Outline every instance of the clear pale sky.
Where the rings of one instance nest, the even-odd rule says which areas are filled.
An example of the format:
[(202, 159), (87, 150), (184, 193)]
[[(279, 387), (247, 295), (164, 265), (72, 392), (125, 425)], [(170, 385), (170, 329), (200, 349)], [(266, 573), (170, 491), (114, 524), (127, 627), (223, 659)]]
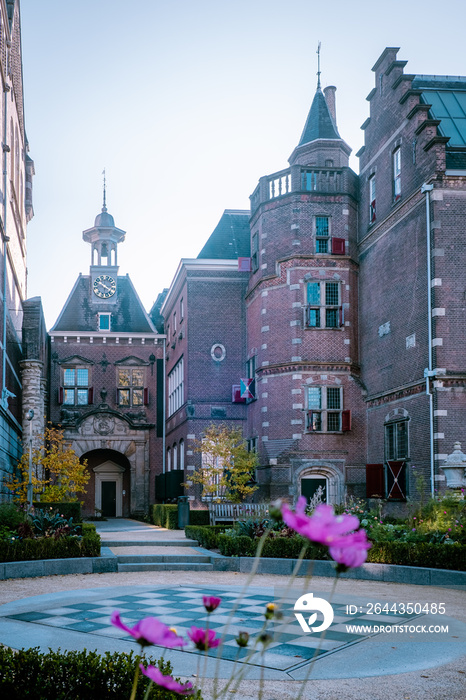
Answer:
[[(466, 14), (465, 1), (436, 2), (343, 0), (329, 2), (309, 0), (139, 0), (22, 0), (22, 35), (26, 130), (36, 171), (33, 188), (35, 216), (28, 228), (28, 296), (42, 296), (48, 328), (54, 323), (79, 273), (89, 274), (90, 246), (82, 240), (82, 231), (92, 226), (102, 206), (102, 169), (107, 168), (107, 208), (127, 235), (119, 250), (120, 275), (129, 273), (148, 311), (159, 292), (170, 283), (181, 257), (196, 257), (226, 208), (246, 209), (259, 177), (283, 169), (301, 134), (316, 87), (316, 47), (322, 42), (322, 85), (337, 85), (337, 119), (340, 134), (356, 153), (364, 142), (360, 127), (370, 112), (365, 98), (375, 84), (371, 68), (386, 46), (401, 46), (398, 58), (408, 60), (407, 73), (466, 75), (464, 33)], [(351, 165), (357, 171), (357, 159), (352, 156)]]

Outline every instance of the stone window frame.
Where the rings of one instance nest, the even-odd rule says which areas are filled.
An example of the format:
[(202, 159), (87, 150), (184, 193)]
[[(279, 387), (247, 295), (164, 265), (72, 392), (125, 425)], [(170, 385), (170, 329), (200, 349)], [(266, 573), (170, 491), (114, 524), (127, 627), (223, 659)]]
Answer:
[[(332, 225), (330, 216), (326, 214), (315, 214), (313, 224), (316, 244), (315, 245), (316, 250), (316, 254), (329, 254), (329, 245), (331, 238), (331, 227)], [(320, 219), (327, 219), (327, 231), (326, 235), (318, 233), (318, 227), (317, 220)], [(319, 246), (321, 246), (326, 249), (318, 250)]]
[[(342, 281), (334, 279), (320, 279), (311, 278), (306, 280), (304, 287), (305, 300), (304, 305), (304, 328), (308, 330), (339, 330), (344, 324), (344, 314), (342, 300)], [(311, 284), (319, 284), (319, 302), (315, 301), (309, 299)], [(326, 286), (331, 284), (337, 286), (337, 304), (328, 303), (330, 299), (330, 291)], [(332, 315), (334, 320), (329, 324)]]
[[(304, 388), (305, 392), (305, 401), (306, 405), (305, 414), (305, 429), (306, 433), (338, 433), (345, 432), (344, 425), (343, 413), (350, 413), (344, 409), (344, 395), (342, 386), (332, 386), (325, 384), (306, 384)], [(310, 392), (313, 390), (319, 390), (319, 406), (312, 405), (310, 399)], [(338, 392), (338, 407), (334, 406), (329, 406), (330, 402), (329, 398), (331, 391)], [(338, 427), (328, 428), (329, 422), (329, 414), (332, 416), (338, 416)]]
[[(93, 389), (91, 383), (91, 369), (89, 365), (77, 364), (61, 366), (61, 383), (59, 391), (59, 403), (64, 406), (87, 406), (93, 403)], [(87, 371), (87, 382), (81, 381), (79, 372)], [(74, 372), (74, 377), (72, 383), (67, 378), (67, 373)]]
[[(117, 387), (117, 406), (127, 408), (138, 408), (142, 407), (148, 403), (148, 391), (146, 383), (146, 370), (144, 366), (124, 365), (119, 364), (117, 367), (117, 375), (116, 379)], [(129, 372), (130, 384), (123, 384), (120, 380), (120, 372)], [(142, 372), (142, 382), (137, 380), (133, 382), (133, 374), (136, 372)], [(123, 399), (124, 395), (128, 397), (128, 400)]]
[[(395, 461), (405, 461), (409, 459), (410, 451), (409, 417), (405, 415), (401, 415), (391, 417), (384, 422), (384, 462)], [(404, 430), (404, 435), (401, 434)]]

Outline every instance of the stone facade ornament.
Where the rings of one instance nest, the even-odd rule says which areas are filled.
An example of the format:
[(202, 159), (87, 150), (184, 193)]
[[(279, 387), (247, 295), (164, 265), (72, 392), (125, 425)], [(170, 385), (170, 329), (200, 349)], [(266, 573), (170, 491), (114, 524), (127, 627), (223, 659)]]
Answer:
[(466, 455), (461, 450), (461, 442), (455, 442), (453, 452), (449, 455), (441, 466), (446, 476), (447, 487), (451, 489), (460, 489), (466, 487)]
[(94, 428), (95, 432), (101, 435), (108, 435), (113, 433), (115, 428), (115, 419), (111, 416), (105, 415), (94, 417)]

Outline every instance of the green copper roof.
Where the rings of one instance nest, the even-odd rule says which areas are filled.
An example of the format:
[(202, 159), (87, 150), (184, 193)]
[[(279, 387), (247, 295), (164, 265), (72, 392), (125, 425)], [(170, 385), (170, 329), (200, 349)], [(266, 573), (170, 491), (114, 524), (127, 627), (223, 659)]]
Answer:
[(432, 105), (430, 112), (430, 116), (441, 121), (439, 128), (440, 135), (451, 138), (447, 147), (466, 147), (466, 77), (438, 76), (428, 76), (420, 75), (415, 77), (412, 84), (413, 88), (422, 89), (421, 102)]
[(298, 147), (304, 144), (319, 139), (341, 139), (339, 133), (330, 113), (329, 109), (322, 90), (318, 88), (315, 94)]

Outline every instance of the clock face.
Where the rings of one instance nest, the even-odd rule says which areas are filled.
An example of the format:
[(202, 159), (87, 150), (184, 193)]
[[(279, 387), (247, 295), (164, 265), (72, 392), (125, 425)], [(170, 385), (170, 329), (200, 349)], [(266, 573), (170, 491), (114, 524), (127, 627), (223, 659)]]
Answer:
[(100, 275), (94, 280), (93, 289), (95, 295), (100, 298), (105, 299), (112, 297), (116, 291), (116, 282), (114, 278), (108, 275)]

